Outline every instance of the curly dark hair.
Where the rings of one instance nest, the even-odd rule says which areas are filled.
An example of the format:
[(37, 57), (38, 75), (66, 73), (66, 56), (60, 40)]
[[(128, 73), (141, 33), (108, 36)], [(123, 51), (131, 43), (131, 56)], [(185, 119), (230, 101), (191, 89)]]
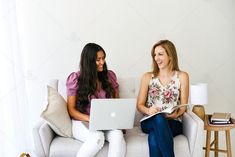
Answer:
[(78, 85), (77, 96), (76, 109), (81, 112), (83, 113), (87, 112), (85, 110), (90, 101), (90, 96), (95, 95), (93, 96), (97, 96), (96, 92), (97, 88), (97, 82), (96, 84), (97, 78), (101, 82), (102, 86), (102, 88), (106, 93), (106, 98), (109, 98), (114, 97), (114, 91), (113, 87), (112, 87), (108, 77), (108, 70), (106, 62), (104, 63), (103, 67), (103, 71), (99, 72), (97, 70), (96, 60), (98, 51), (103, 51), (106, 58), (106, 53), (102, 47), (94, 43), (89, 43), (87, 44), (86, 44), (82, 51), (80, 59), (80, 75), (78, 78)]

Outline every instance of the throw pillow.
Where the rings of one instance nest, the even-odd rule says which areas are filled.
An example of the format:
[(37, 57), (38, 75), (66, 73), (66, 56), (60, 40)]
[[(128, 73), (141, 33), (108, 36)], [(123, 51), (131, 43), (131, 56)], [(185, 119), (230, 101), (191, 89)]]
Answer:
[(48, 103), (46, 109), (41, 113), (41, 117), (47, 122), (54, 131), (56, 133), (61, 136), (66, 137), (72, 137), (72, 122), (67, 109), (67, 104), (63, 97), (59, 94), (57, 90), (49, 86), (47, 86), (48, 92)]

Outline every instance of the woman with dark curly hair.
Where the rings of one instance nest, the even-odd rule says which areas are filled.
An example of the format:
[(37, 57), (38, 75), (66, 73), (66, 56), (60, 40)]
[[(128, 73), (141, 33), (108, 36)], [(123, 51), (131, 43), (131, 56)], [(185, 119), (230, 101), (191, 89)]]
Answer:
[(119, 98), (119, 93), (117, 79), (115, 73), (107, 68), (106, 61), (105, 63), (106, 53), (102, 47), (94, 43), (88, 43), (83, 49), (81, 54), (80, 63), (80, 71), (71, 73), (68, 77), (66, 82), (67, 90), (67, 95), (68, 111), (72, 119), (72, 127), (73, 136), (77, 139), (84, 142), (77, 154), (77, 157), (92, 157), (96, 155), (99, 150), (103, 147), (105, 140), (109, 141), (109, 146), (108, 157), (124, 157), (126, 147), (124, 138), (122, 130), (95, 131), (91, 131), (87, 128), (85, 123), (89, 121), (90, 109), (90, 105), (91, 99), (96, 98)]

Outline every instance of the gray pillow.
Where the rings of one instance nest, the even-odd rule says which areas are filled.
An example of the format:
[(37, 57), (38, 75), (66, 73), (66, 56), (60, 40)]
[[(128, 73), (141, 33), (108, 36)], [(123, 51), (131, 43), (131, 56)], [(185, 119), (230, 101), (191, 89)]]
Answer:
[(67, 104), (63, 97), (59, 94), (57, 90), (49, 86), (47, 86), (48, 92), (48, 104), (46, 108), (41, 114), (41, 118), (43, 118), (50, 126), (54, 131), (56, 133), (61, 136), (66, 137), (72, 137), (72, 122), (67, 109)]

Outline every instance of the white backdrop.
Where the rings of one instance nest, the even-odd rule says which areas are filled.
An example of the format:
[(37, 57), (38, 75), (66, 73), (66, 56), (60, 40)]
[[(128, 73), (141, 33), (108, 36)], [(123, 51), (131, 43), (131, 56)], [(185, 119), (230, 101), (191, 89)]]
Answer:
[[(99, 44), (106, 50), (107, 56), (107, 63), (110, 69), (114, 70), (118, 76), (125, 77), (141, 76), (145, 72), (151, 70), (151, 62), (150, 51), (153, 44), (161, 39), (168, 39), (174, 42), (178, 52), (179, 61), (181, 69), (189, 73), (191, 84), (201, 82), (208, 83), (209, 97), (209, 103), (205, 106), (207, 114), (215, 111), (230, 112), (235, 118), (235, 102), (233, 98), (235, 94), (235, 86), (234, 82), (235, 78), (234, 68), (235, 48), (235, 0), (229, 0), (150, 0), (146, 1), (138, 0), (99, 0), (95, 1), (89, 0), (16, 0), (16, 11), (20, 45), (20, 49), (24, 56), (25, 65), (24, 70), (24, 79), (26, 83), (28, 97), (27, 100), (29, 105), (30, 127), (37, 121), (44, 105), (46, 93), (46, 82), (50, 79), (56, 78), (65, 80), (70, 72), (78, 70), (81, 49), (88, 42), (95, 42)], [(232, 142), (233, 150), (235, 150), (235, 132), (233, 129), (232, 134)], [(222, 139), (224, 140), (224, 135), (221, 135)]]

